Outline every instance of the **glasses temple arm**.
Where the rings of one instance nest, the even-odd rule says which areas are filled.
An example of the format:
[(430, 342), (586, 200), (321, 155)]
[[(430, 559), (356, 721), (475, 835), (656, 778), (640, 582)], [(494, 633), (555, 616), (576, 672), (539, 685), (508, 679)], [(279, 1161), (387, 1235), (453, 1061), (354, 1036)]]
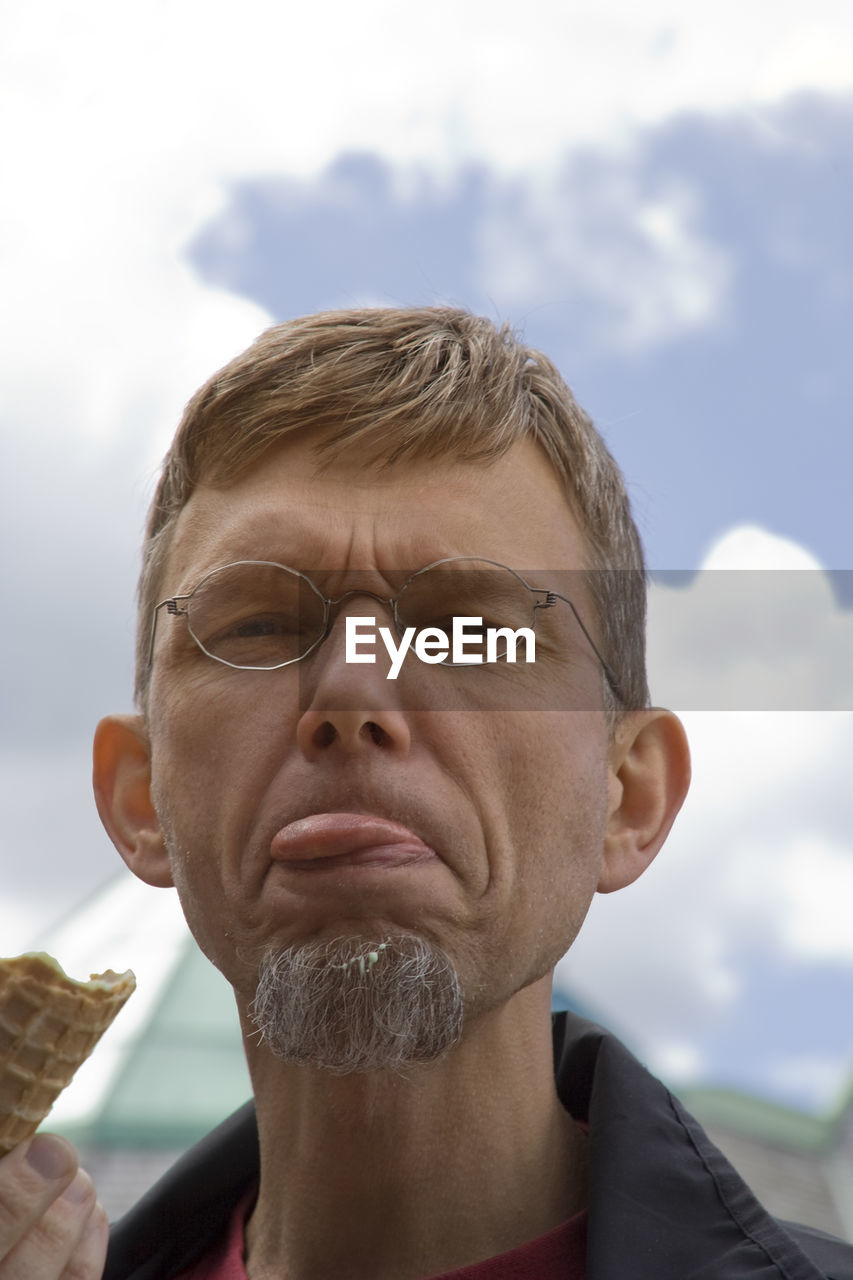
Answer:
[(148, 652), (147, 665), (150, 670), (153, 662), (154, 645), (157, 620), (160, 609), (165, 608), (170, 615), (187, 614), (187, 608), (179, 608), (179, 602), (188, 599), (190, 595), (181, 595), (160, 601), (153, 609)]
[(543, 602), (537, 603), (536, 607), (549, 607), (557, 598), (569, 606), (580, 628), (600, 663), (612, 692), (621, 703), (625, 706), (625, 700), (616, 674), (609, 663), (600, 651), (583, 621), (581, 616), (571, 599), (549, 589), (539, 589), (544, 590), (546, 598)]

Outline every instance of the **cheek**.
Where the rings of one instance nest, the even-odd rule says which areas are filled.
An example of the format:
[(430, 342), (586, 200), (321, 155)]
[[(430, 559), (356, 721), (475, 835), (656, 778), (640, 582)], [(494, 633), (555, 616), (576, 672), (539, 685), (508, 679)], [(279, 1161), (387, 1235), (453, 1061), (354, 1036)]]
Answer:
[(563, 823), (582, 813), (595, 814), (606, 811), (608, 795), (608, 760), (606, 731), (601, 713), (581, 711), (538, 711), (506, 719), (499, 742), (500, 771), (507, 789), (507, 806), (522, 825), (546, 823), (551, 819)]
[(537, 713), (528, 731), (527, 751), (515, 751), (506, 781), (507, 806), (515, 855), (513, 890), (517, 913), (526, 915), (532, 929), (542, 922), (559, 929), (562, 921), (570, 942), (586, 914), (600, 876), (608, 801), (608, 770), (606, 739), (599, 714), (581, 712), (565, 713)]
[(244, 882), (246, 871), (240, 839), (229, 836), (245, 825), (233, 803), (233, 788), (220, 786), (216, 769), (167, 769), (164, 758), (164, 769), (152, 791), (166, 838), (173, 880), (189, 929), (200, 949), (237, 991), (252, 992), (256, 972), (240, 958), (251, 949), (246, 944), (251, 930), (247, 929)]
[(484, 784), (480, 794), (482, 827), (487, 833), (488, 885), (478, 904), (477, 925), (463, 947), (465, 988), (487, 1002), (541, 980), (570, 948), (586, 915), (599, 878), (607, 811), (607, 768), (606, 735), (601, 714), (537, 712), (501, 717), (501, 731), (491, 739), (487, 752), (485, 734), (479, 739), (480, 758), (489, 760), (488, 774), (480, 768), (476, 776)]
[(276, 734), (286, 734), (285, 716), (276, 715), (269, 699), (259, 708), (213, 691), (189, 688), (173, 701), (161, 696), (152, 706), (152, 796), (167, 840), (173, 877), (190, 928), (202, 949), (217, 966), (227, 971), (230, 965), (225, 952), (234, 933), (245, 933), (245, 922), (241, 917), (254, 869), (250, 856), (255, 822), (265, 794), (281, 758)]
[(179, 694), (171, 694), (166, 683), (152, 690), (152, 785), (179, 830), (189, 813), (194, 827), (206, 824), (212, 815), (225, 813), (243, 803), (252, 804), (254, 791), (262, 791), (265, 771), (275, 770), (285, 748), (291, 717), (279, 698), (270, 696), (269, 673), (262, 673), (268, 683), (252, 678), (252, 673), (232, 672), (209, 662), (194, 678), (182, 681)]

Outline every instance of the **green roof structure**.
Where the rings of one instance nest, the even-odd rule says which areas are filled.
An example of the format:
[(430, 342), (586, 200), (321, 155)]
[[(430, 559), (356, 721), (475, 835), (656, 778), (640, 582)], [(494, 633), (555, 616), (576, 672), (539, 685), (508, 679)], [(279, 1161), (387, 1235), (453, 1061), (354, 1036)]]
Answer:
[(693, 1087), (679, 1090), (679, 1096), (687, 1108), (697, 1116), (705, 1126), (719, 1126), (771, 1145), (807, 1152), (821, 1152), (832, 1146), (838, 1117), (812, 1115), (754, 1096), (723, 1088)]
[(187, 929), (174, 890), (153, 890), (124, 874), (113, 881), (39, 945), (54, 954), (69, 974), (78, 978), (107, 967), (134, 969), (138, 989), (54, 1108), (48, 1125), (84, 1146), (177, 1149), (195, 1142), (252, 1095), (236, 1007), (230, 986), (198, 948)]

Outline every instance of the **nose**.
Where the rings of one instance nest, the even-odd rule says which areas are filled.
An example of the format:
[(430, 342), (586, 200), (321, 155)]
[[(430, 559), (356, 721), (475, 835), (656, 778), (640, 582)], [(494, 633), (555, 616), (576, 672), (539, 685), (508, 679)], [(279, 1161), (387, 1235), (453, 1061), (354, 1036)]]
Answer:
[[(397, 756), (406, 756), (411, 748), (411, 728), (401, 702), (402, 680), (386, 679), (390, 662), (378, 645), (375, 664), (353, 664), (346, 661), (344, 638), (346, 614), (378, 614), (383, 611), (369, 604), (342, 609), (330, 633), (313, 657), (300, 664), (300, 712), (296, 734), (298, 748), (307, 760), (316, 760), (332, 752), (355, 756), (380, 752)], [(377, 626), (386, 625), (385, 618), (377, 617)]]

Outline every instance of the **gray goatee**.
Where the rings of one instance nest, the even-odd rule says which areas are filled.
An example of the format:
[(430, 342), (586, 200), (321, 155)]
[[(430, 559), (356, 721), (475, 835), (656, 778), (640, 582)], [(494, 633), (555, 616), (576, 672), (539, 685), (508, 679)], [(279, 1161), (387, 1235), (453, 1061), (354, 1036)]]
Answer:
[(460, 1040), (463, 1016), (463, 997), (457, 973), (447, 953), (418, 936), (404, 934), (375, 942), (350, 937), (297, 945), (267, 955), (261, 965), (251, 1017), (263, 1041), (276, 1056), (293, 1063), (316, 1066), (337, 1074), (400, 1069), (408, 1065), (435, 1060)]

